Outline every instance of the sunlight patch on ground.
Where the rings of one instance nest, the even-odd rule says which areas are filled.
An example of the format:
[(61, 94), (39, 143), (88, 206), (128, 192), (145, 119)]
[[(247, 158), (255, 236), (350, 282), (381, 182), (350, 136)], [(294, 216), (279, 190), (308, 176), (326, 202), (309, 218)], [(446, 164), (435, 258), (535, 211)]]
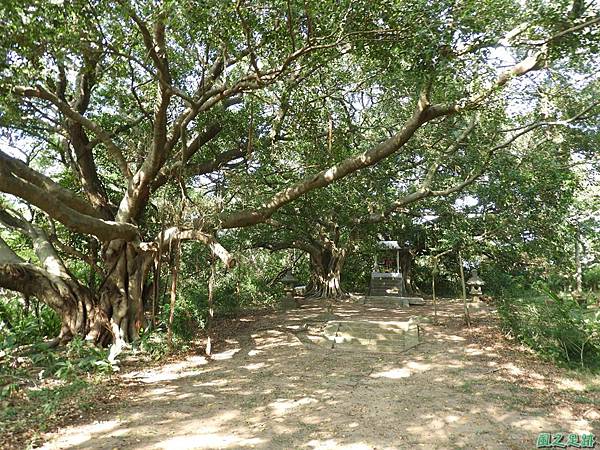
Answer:
[(268, 405), (272, 410), (274, 415), (279, 416), (287, 414), (290, 411), (301, 406), (318, 403), (317, 399), (310, 397), (306, 397), (294, 400), (292, 399), (278, 399)]
[[(552, 422), (546, 417), (538, 417), (532, 416), (519, 418), (516, 413), (510, 413), (501, 417), (502, 421), (510, 424), (511, 427), (525, 430), (532, 433), (538, 433), (541, 431), (552, 429)], [(553, 416), (560, 418), (564, 428), (572, 433), (588, 433), (593, 432), (591, 424), (585, 419), (576, 420), (571, 411), (563, 408), (555, 408)]]
[(312, 440), (307, 443), (306, 447), (317, 450), (372, 450), (374, 447), (365, 443), (356, 443), (348, 444), (344, 445), (339, 443), (334, 439), (330, 439), (325, 441), (321, 440)]
[(154, 383), (162, 381), (170, 381), (186, 377), (190, 375), (190, 371), (197, 369), (201, 366), (208, 364), (208, 360), (204, 357), (198, 356), (193, 356), (183, 361), (176, 363), (167, 364), (158, 370), (155, 368), (150, 368), (146, 370), (138, 371), (133, 371), (123, 375), (123, 379), (134, 380), (145, 383)]
[(447, 340), (458, 342), (466, 341), (467, 340), (463, 337), (454, 335), (448, 335), (444, 338)]
[(251, 336), (255, 342), (257, 348), (263, 350), (274, 347), (284, 347), (303, 346), (303, 344), (296, 338), (288, 333), (286, 333), (276, 330), (269, 330), (265, 333), (259, 334), (252, 334)]
[(584, 412), (583, 417), (590, 420), (596, 421), (600, 420), (600, 411), (597, 410), (599, 409), (591, 408)]
[(176, 395), (175, 398), (177, 400), (181, 400), (193, 397), (195, 395), (191, 393), (181, 393), (183, 394)]
[(428, 434), (431, 438), (440, 439), (447, 439), (447, 433), (445, 432), (447, 425), (445, 421), (430, 414), (428, 414), (420, 418), (420, 424), (406, 427), (406, 431), (407, 431), (416, 436)]
[(519, 420), (514, 420), (510, 421), (511, 427), (516, 428), (520, 428), (524, 430), (528, 431), (532, 433), (537, 433), (544, 430), (550, 426), (548, 420), (538, 417), (529, 417)]
[(530, 378), (537, 380), (546, 380), (546, 377), (543, 375), (536, 372), (530, 372), (529, 375)]
[(194, 387), (223, 387), (227, 385), (228, 385), (229, 381), (226, 379), (219, 379), (215, 380), (211, 380), (200, 383), (194, 383)]
[(557, 387), (562, 390), (566, 390), (585, 391), (586, 387), (585, 385), (580, 382), (576, 380), (565, 378), (559, 378), (558, 380)]
[(555, 407), (554, 409), (557, 416), (564, 420), (569, 420), (574, 419), (572, 410), (569, 408), (559, 408)]
[[(308, 425), (313, 425), (317, 426), (323, 423), (324, 421), (323, 416), (314, 415), (312, 416), (304, 416), (301, 420), (302, 423)], [(320, 408), (317, 408), (318, 411), (322, 410), (321, 406)]]
[(429, 364), (422, 363), (415, 361), (410, 361), (406, 363), (406, 367), (407, 367), (416, 371), (423, 372), (431, 369), (431, 365)]
[(486, 355), (488, 353), (479, 348), (468, 348), (468, 347), (464, 349), (465, 354), (472, 356)]
[(508, 363), (501, 366), (506, 369), (509, 374), (516, 376), (522, 376), (525, 372), (520, 368), (511, 363)]
[(83, 429), (80, 427), (63, 430), (59, 439), (50, 446), (50, 444), (46, 444), (39, 448), (42, 450), (45, 449), (53, 448), (57, 445), (61, 448), (70, 448), (70, 447), (82, 444), (92, 439), (93, 434), (107, 433), (119, 426), (120, 422), (119, 420), (109, 420), (111, 421), (97, 422), (86, 426)]
[(465, 423), (467, 419), (465, 416), (449, 415), (447, 415), (444, 420), (445, 420), (445, 422), (449, 424), (454, 423)]
[(387, 378), (394, 379), (407, 378), (411, 376), (412, 372), (409, 368), (397, 368), (375, 373), (370, 375), (371, 378)]
[(587, 433), (593, 433), (598, 434), (598, 430), (596, 429), (594, 430), (591, 423), (588, 421), (584, 419), (580, 419), (580, 420), (575, 421), (574, 420), (572, 429), (570, 431), (574, 433), (580, 434)]
[(490, 358), (499, 358), (500, 356), (499, 354), (493, 351), (488, 348), (483, 348), (474, 346), (470, 346), (466, 348), (465, 347), (464, 353), (470, 356), (484, 356)]
[(175, 449), (179, 450), (192, 449), (212, 449), (235, 448), (254, 446), (265, 442), (265, 439), (255, 438), (245, 438), (239, 437), (229, 434), (193, 434), (191, 435), (175, 437), (156, 444), (151, 448), (158, 449)]
[[(132, 430), (130, 428), (124, 427), (125, 428), (120, 428), (111, 432), (108, 436), (115, 437), (121, 437), (128, 436), (130, 435)], [(173, 415), (172, 416), (173, 418), (177, 418), (177, 416)]]
[(175, 390), (173, 387), (161, 387), (159, 388), (155, 388), (148, 391), (143, 395), (145, 396), (160, 396), (172, 394)]
[[(233, 443), (227, 445), (236, 445), (240, 438), (228, 433), (223, 433), (223, 430), (229, 430), (232, 424), (240, 421), (241, 412), (238, 410), (229, 410), (213, 415), (209, 415), (193, 417), (191, 421), (188, 414), (187, 419), (183, 413), (181, 417), (176, 417), (175, 414), (171, 414), (171, 429), (165, 434), (178, 435), (182, 437), (187, 437), (192, 436), (195, 438), (199, 436), (207, 436), (208, 444), (213, 437), (225, 436), (233, 439)], [(179, 449), (178, 446), (166, 447), (167, 448)], [(160, 445), (164, 445), (166, 441), (162, 441)], [(213, 448), (209, 446), (207, 447), (197, 447), (200, 448)], [(168, 439), (169, 442), (173, 439)]]
[(243, 366), (241, 366), (241, 368), (252, 371), (257, 370), (268, 366), (263, 362), (259, 362), (261, 363), (254, 363)]
[(197, 397), (212, 399), (216, 399), (216, 395), (211, 393), (201, 392), (197, 392), (193, 394)]
[(541, 390), (545, 390), (548, 389), (548, 386), (543, 382), (539, 380), (533, 380), (527, 385), (533, 389)]
[(231, 359), (234, 355), (240, 351), (241, 351), (241, 348), (235, 348), (229, 350), (218, 353), (213, 354), (212, 353), (211, 358), (215, 360), (224, 360)]
[[(564, 429), (570, 432), (577, 432), (572, 426), (577, 423), (574, 419), (571, 411), (564, 408), (554, 408), (553, 413), (549, 410), (541, 416), (523, 415), (522, 412), (513, 411), (507, 412), (495, 407), (491, 407), (487, 409), (487, 416), (495, 419), (495, 421), (507, 424), (514, 428), (522, 429), (530, 433), (538, 433), (545, 430), (553, 429), (556, 418), (559, 417)], [(587, 421), (581, 420), (583, 426), (587, 425)], [(587, 428), (588, 433), (591, 428)], [(584, 427), (583, 431), (586, 431)]]
[(396, 379), (407, 378), (413, 375), (411, 374), (424, 372), (430, 370), (432, 366), (430, 364), (426, 364), (413, 361), (409, 361), (404, 367), (393, 368), (375, 373), (370, 375), (371, 378), (385, 378)]

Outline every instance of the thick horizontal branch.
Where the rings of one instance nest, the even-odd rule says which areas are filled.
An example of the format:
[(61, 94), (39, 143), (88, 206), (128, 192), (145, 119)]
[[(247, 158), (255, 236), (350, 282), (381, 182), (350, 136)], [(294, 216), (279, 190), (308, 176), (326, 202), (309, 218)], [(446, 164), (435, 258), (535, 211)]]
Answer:
[(239, 211), (222, 216), (221, 227), (226, 228), (244, 227), (263, 222), (270, 217), (278, 209), (288, 203), (313, 190), (324, 187), (353, 173), (366, 167), (371, 166), (394, 153), (404, 146), (419, 128), (427, 122), (439, 116), (453, 113), (454, 109), (443, 107), (429, 107), (426, 98), (422, 96), (414, 113), (398, 133), (371, 149), (358, 155), (346, 159), (338, 164), (306, 178), (283, 190), (276, 194), (259, 208)]
[(47, 195), (53, 197), (70, 208), (83, 214), (94, 217), (98, 217), (98, 211), (90, 204), (67, 189), (66, 189), (51, 179), (29, 167), (23, 162), (0, 151), (0, 166), (17, 177), (22, 179), (32, 184), (45, 191)]
[[(226, 267), (231, 269), (235, 264), (235, 260), (231, 254), (221, 245), (213, 235), (192, 229), (182, 230), (176, 227), (172, 227), (165, 230), (162, 238), (163, 250), (167, 250), (175, 241), (182, 241), (193, 240), (201, 242), (207, 246), (208, 246), (212, 254), (223, 262)], [(157, 245), (161, 241), (160, 238), (156, 240)]]
[(0, 164), (0, 191), (14, 195), (37, 207), (45, 212), (52, 218), (60, 222), (68, 228), (79, 233), (96, 236), (102, 241), (108, 241), (116, 239), (123, 239), (127, 241), (134, 241), (137, 237), (137, 227), (127, 223), (120, 223), (108, 221), (80, 213), (63, 203), (58, 199), (50, 195), (43, 189), (27, 181), (16, 177)]
[[(502, 72), (488, 88), (465, 99), (456, 105), (456, 109), (470, 109), (474, 108), (489, 97), (492, 93), (506, 84), (512, 79), (540, 69), (544, 67), (548, 54), (549, 46), (555, 46), (567, 36), (576, 32), (600, 24), (600, 17), (595, 17), (588, 20), (561, 31), (540, 43), (539, 49), (530, 52), (528, 56), (511, 67)], [(522, 24), (507, 35), (502, 41), (507, 44), (509, 40), (522, 33), (532, 25), (528, 24)]]
[(48, 274), (42, 269), (32, 264), (24, 262), (9, 262), (0, 260), (0, 287), (22, 293), (29, 296), (34, 296), (44, 289), (42, 288), (49, 283)]
[[(424, 181), (417, 190), (408, 194), (396, 201), (387, 209), (384, 212), (371, 214), (367, 217), (355, 220), (355, 224), (376, 223), (384, 221), (396, 211), (413, 203), (428, 197), (440, 197), (447, 196), (460, 191), (472, 184), (480, 177), (484, 174), (493, 155), (500, 150), (511, 146), (514, 141), (527, 134), (541, 127), (563, 126), (567, 126), (580, 119), (586, 114), (598, 105), (600, 101), (596, 101), (587, 106), (578, 113), (564, 120), (550, 121), (539, 121), (526, 126), (513, 129), (512, 131), (517, 131), (498, 144), (484, 152), (483, 160), (479, 168), (473, 170), (466, 178), (459, 182), (444, 189), (435, 190), (431, 189), (434, 173), (430, 170)], [(476, 122), (472, 121), (468, 128), (464, 131), (456, 142), (450, 147), (455, 148), (458, 143), (462, 142), (473, 129)], [(433, 166), (437, 169), (437, 164)]]
[(8, 289), (21, 293), (26, 296), (34, 296), (41, 300), (56, 311), (60, 311), (64, 310), (66, 306), (64, 300), (70, 294), (65, 283), (61, 283), (63, 280), (50, 274), (43, 269), (32, 264), (24, 262), (14, 263), (4, 262), (0, 261), (0, 288)]
[(209, 174), (222, 168), (228, 163), (246, 156), (246, 151), (239, 149), (234, 149), (218, 154), (213, 160), (189, 164), (186, 166), (185, 173), (190, 176)]
[[(532, 71), (540, 69), (547, 55), (547, 47), (543, 46), (540, 50), (536, 51), (501, 74), (488, 89), (465, 98), (455, 103), (447, 104), (429, 105), (427, 90), (422, 94), (415, 112), (398, 133), (370, 150), (359, 155), (348, 158), (340, 163), (307, 178), (274, 195), (271, 199), (260, 207), (255, 209), (248, 209), (222, 215), (221, 228), (231, 228), (248, 226), (265, 221), (278, 209), (284, 205), (313, 190), (324, 187), (356, 171), (374, 164), (399, 150), (413, 135), (422, 125), (436, 118), (450, 115), (471, 109), (476, 109), (495, 91), (506, 85), (510, 79), (522, 76)], [(427, 188), (408, 195), (405, 200), (412, 202), (431, 194)], [(590, 20), (574, 31), (596, 24), (597, 20)]]

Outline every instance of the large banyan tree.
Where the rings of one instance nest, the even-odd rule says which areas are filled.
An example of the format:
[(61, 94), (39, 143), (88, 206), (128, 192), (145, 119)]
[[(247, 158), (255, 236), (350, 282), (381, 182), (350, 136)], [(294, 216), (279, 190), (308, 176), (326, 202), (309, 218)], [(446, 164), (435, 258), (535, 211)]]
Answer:
[[(219, 232), (269, 222), (280, 208), (392, 155), (401, 155), (421, 127), (453, 128), (456, 142), (475, 125), (472, 112), (509, 101), (503, 93), (520, 78), (527, 78), (524, 88), (543, 83), (552, 71), (585, 73), (596, 56), (600, 16), (589, 2), (426, 1), (284, 0), (235, 1), (3, 0), (0, 12), (0, 130), (0, 227), (22, 235), (36, 255), (26, 259), (0, 237), (0, 287), (36, 297), (54, 309), (62, 319), (59, 343), (78, 335), (100, 344), (135, 339), (144, 321), (144, 308), (156, 285), (152, 269), (173, 244), (192, 239), (206, 244), (227, 266), (234, 261), (218, 241)], [(392, 106), (394, 122), (343, 145), (345, 151), (320, 158), (272, 184), (262, 175), (268, 167), (298, 160), (298, 155), (320, 155), (331, 149), (333, 128), (342, 129), (342, 118), (335, 114), (303, 131), (317, 138), (298, 144), (293, 111), (296, 92), (313, 99), (306, 107), (319, 110), (321, 76), (334, 80), (339, 73), (339, 87), (326, 98), (339, 98), (356, 107), (356, 94), (368, 90), (376, 99), (361, 105), (362, 114), (383, 101)], [(552, 110), (523, 128), (504, 131), (496, 146), (481, 148), (470, 169), (456, 172), (454, 183), (436, 187), (433, 176), (443, 164), (444, 152), (429, 148), (410, 163), (423, 166), (423, 177), (412, 192), (367, 220), (376, 220), (408, 202), (458, 189), (480, 175), (500, 143), (537, 128), (591, 118), (594, 107), (584, 90), (564, 113)], [(209, 211), (201, 197), (216, 195), (201, 188), (213, 182), (225, 200)], [(163, 214), (166, 203), (188, 204), (184, 213)], [(69, 261), (87, 269), (73, 271)]]

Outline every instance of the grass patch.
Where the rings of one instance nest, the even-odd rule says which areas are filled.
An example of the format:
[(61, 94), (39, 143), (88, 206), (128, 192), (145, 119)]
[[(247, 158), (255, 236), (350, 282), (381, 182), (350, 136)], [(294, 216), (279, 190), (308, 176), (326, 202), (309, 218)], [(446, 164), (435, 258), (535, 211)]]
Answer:
[(525, 392), (524, 392), (519, 395), (514, 395), (514, 393), (498, 393), (494, 394), (494, 397), (501, 402), (505, 404), (510, 406), (511, 409), (515, 410), (519, 410), (525, 407), (534, 407), (536, 404), (536, 399), (532, 396)]
[(7, 399), (2, 400), (0, 410), (0, 429), (4, 430), (0, 438), (0, 448), (21, 448), (36, 444), (39, 439), (41, 433), (54, 429), (60, 423), (64, 423), (66, 419), (79, 417), (80, 414), (93, 408), (95, 404), (94, 398), (99, 388), (93, 379), (88, 380), (80, 378), (76, 378), (69, 381), (61, 381), (52, 386), (23, 390)]
[(475, 392), (475, 387), (477, 383), (473, 381), (467, 380), (468, 381), (463, 381), (463, 382), (459, 387), (462, 392), (467, 394), (471, 394)]
[(600, 393), (600, 384), (587, 384), (585, 388), (585, 392), (592, 393)]
[(519, 341), (531, 348), (543, 357), (559, 364), (573, 369), (596, 372), (600, 371), (600, 314), (596, 312), (591, 312), (571, 298), (562, 297), (547, 291), (547, 297), (535, 297), (499, 299), (497, 309), (500, 316), (503, 329), (512, 335)]
[(571, 400), (575, 402), (575, 403), (586, 404), (598, 406), (600, 406), (600, 399), (596, 399), (583, 395), (574, 395)]

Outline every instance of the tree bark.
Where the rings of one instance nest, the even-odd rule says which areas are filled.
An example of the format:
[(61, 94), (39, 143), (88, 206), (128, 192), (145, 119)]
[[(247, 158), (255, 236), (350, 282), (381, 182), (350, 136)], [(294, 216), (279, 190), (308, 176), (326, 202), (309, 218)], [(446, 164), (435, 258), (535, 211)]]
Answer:
[(346, 295), (341, 286), (341, 273), (345, 259), (346, 254), (345, 250), (337, 251), (332, 251), (328, 249), (324, 249), (317, 254), (310, 254), (311, 277), (307, 291), (307, 296), (314, 298), (331, 298), (336, 299), (345, 297)]
[(213, 303), (214, 287), (216, 275), (216, 261), (211, 257), (210, 268), (210, 274), (208, 282), (208, 312), (206, 320), (206, 324), (207, 340), (205, 351), (207, 356), (211, 356), (212, 352), (212, 344), (211, 332), (212, 324), (214, 316), (214, 307)]
[(575, 280), (575, 294), (580, 297), (582, 293), (582, 277), (581, 244), (580, 246), (581, 239), (581, 235), (580, 226), (578, 222), (576, 225), (575, 248), (575, 263), (576, 267)]
[(437, 304), (436, 289), (435, 282), (436, 276), (438, 272), (438, 261), (437, 257), (434, 257), (433, 262), (433, 269), (431, 273), (432, 279), (432, 297), (434, 309), (434, 323), (437, 323)]
[(180, 254), (181, 250), (179, 241), (177, 241), (175, 246), (174, 253), (174, 261), (172, 271), (171, 285), (170, 308), (169, 318), (168, 325), (168, 344), (169, 350), (172, 350), (173, 344), (172, 339), (173, 329), (174, 313), (176, 300), (177, 290), (177, 283), (179, 270), (180, 258)]
[(29, 296), (34, 296), (45, 303), (57, 312), (61, 319), (61, 330), (57, 339), (59, 343), (66, 343), (75, 335), (82, 336), (95, 343), (102, 343), (109, 341), (110, 330), (108, 316), (100, 307), (97, 300), (86, 287), (71, 279), (52, 275), (37, 266), (24, 262), (17, 263), (0, 263), (0, 287), (17, 291)]
[(461, 282), (463, 303), (464, 311), (464, 315), (466, 323), (469, 328), (471, 327), (471, 322), (467, 302), (466, 286), (464, 272), (462, 255), (459, 250), (458, 255), (459, 265)]
[(400, 251), (400, 269), (402, 273), (403, 292), (407, 295), (410, 295), (414, 293), (414, 288), (412, 280), (412, 269), (414, 257), (410, 249), (404, 249)]

